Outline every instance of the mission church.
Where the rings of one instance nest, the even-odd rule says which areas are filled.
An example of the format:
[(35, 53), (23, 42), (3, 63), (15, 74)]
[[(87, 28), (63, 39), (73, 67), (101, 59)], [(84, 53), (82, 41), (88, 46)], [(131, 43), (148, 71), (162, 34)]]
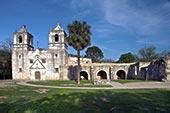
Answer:
[[(68, 79), (68, 68), (67, 64), (76, 64), (76, 58), (72, 57), (68, 57), (67, 47), (66, 42), (66, 34), (62, 27), (58, 24), (54, 29), (49, 32), (48, 43), (48, 48), (47, 50), (38, 48), (34, 50), (33, 43), (33, 34), (29, 33), (26, 27), (27, 26), (22, 26), (20, 30), (14, 33), (13, 43), (12, 60), (12, 75), (13, 79), (20, 79), (37, 80), (35, 79), (44, 80), (51, 80)], [(91, 63), (91, 59), (84, 58), (80, 61), (83, 61), (87, 63)]]
[[(17, 32), (14, 32), (13, 42), (12, 57), (12, 77), (13, 79), (22, 80), (72, 80), (76, 79), (77, 67), (76, 69), (77, 63), (77, 58), (68, 56), (67, 48), (66, 35), (66, 34), (63, 28), (58, 24), (56, 27), (49, 32), (48, 41), (48, 49), (44, 49), (36, 48), (36, 50), (33, 46), (33, 35), (27, 30), (26, 26), (22, 26)], [(107, 79), (105, 80), (126, 79), (146, 79), (146, 77), (143, 73), (148, 68), (149, 62), (147, 63), (141, 63), (143, 62), (138, 63), (134, 62), (135, 63), (92, 63), (92, 60), (88, 58), (81, 58), (80, 60), (81, 64), (81, 68), (80, 75), (81, 79), (92, 80), (100, 80)], [(167, 72), (170, 72), (170, 56), (167, 61)], [(167, 79), (170, 79), (170, 76), (167, 76)]]

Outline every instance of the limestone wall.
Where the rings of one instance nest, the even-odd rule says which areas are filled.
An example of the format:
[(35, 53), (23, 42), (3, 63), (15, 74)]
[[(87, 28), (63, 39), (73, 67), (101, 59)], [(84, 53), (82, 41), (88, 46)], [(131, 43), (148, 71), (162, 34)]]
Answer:
[[(68, 57), (68, 64), (71, 65), (77, 65), (77, 57)], [(80, 61), (82, 65), (85, 64), (91, 64), (92, 62), (93, 61), (89, 58), (80, 58)]]
[(167, 80), (170, 81), (170, 54), (169, 56), (167, 56), (166, 60), (167, 64), (166, 62), (166, 68)]
[(166, 70), (165, 72), (166, 67), (166, 63), (163, 59), (159, 59), (161, 60), (158, 60), (151, 62), (149, 66), (148, 65), (148, 69), (146, 73), (146, 80), (160, 80), (160, 81), (164, 79), (166, 79)]
[(160, 80), (160, 81), (167, 78), (166, 75), (166, 64), (167, 62), (163, 59), (159, 59), (154, 61), (146, 63), (141, 62), (134, 64), (130, 66), (128, 72), (129, 72), (128, 77), (128, 79), (135, 79), (150, 80)]

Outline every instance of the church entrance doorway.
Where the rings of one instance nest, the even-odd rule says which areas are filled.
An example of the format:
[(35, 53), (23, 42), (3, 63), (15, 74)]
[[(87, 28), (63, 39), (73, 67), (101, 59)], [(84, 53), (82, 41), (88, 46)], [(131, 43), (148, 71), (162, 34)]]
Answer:
[(35, 74), (35, 80), (40, 80), (41, 79), (41, 75), (39, 71), (36, 71)]

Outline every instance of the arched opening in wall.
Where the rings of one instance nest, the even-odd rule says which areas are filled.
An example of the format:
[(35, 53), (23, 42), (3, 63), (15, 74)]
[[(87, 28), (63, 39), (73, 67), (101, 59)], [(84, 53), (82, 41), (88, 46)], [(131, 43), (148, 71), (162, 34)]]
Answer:
[(117, 71), (116, 75), (118, 76), (118, 79), (125, 79), (126, 74), (124, 70), (121, 70)]
[(88, 73), (85, 71), (81, 71), (80, 74), (80, 79), (83, 80), (88, 80)]
[(100, 79), (107, 79), (107, 73), (104, 71), (102, 70), (98, 72), (97, 75), (98, 77), (99, 75)]
[(57, 34), (55, 34), (54, 38), (55, 36), (55, 42), (58, 42), (59, 40), (59, 35)]
[(36, 71), (35, 74), (35, 80), (40, 80), (41, 79), (41, 75), (39, 71)]
[(22, 43), (22, 36), (19, 36), (18, 38), (18, 42), (21, 43)]

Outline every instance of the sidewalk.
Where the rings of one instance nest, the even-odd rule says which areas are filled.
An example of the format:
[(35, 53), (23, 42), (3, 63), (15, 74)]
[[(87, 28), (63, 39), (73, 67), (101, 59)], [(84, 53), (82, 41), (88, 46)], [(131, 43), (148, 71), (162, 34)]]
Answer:
[(169, 89), (170, 91), (170, 82), (140, 82), (121, 84), (117, 82), (111, 82), (112, 87), (67, 87), (55, 86), (39, 85), (38, 85), (27, 83), (27, 81), (20, 81), (15, 84), (26, 86), (38, 87), (45, 88), (51, 88), (66, 89), (151, 89), (155, 88), (162, 89)]

